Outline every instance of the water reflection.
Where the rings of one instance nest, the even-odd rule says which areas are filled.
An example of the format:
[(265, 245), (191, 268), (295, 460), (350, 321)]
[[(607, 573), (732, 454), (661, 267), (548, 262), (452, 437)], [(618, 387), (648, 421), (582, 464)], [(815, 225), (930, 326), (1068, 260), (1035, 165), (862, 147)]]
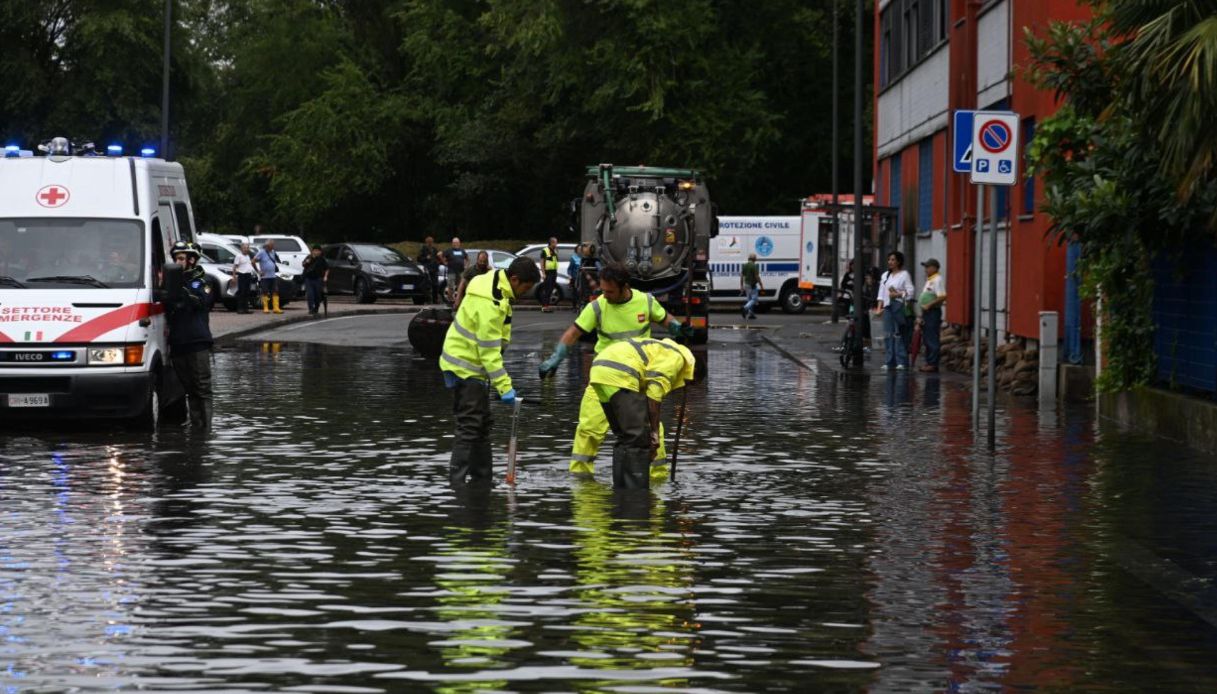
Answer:
[[(1003, 402), (997, 454), (973, 438), (968, 392), (951, 381), (905, 374), (858, 376), (798, 369), (765, 345), (743, 339), (709, 348), (710, 377), (691, 388), (677, 483), (639, 492), (615, 492), (604, 480), (575, 484), (563, 473), (586, 359), (571, 359), (560, 376), (534, 388), (544, 406), (520, 425), (522, 474), (517, 488), (450, 490), (444, 480), (450, 422), (435, 365), (402, 349), (353, 349), (291, 344), (264, 350), (260, 343), (217, 353), (217, 431), (209, 440), (169, 431), (152, 440), (120, 430), (5, 432), (0, 442), (0, 685), (18, 689), (120, 688), (234, 690), (476, 691), (481, 690), (922, 690), (926, 689), (1209, 690), (1217, 686), (1214, 537), (1217, 466), (1210, 459), (1117, 432), (1096, 431), (1087, 410), (1047, 414)], [(508, 367), (523, 374), (536, 359), (512, 351)]]

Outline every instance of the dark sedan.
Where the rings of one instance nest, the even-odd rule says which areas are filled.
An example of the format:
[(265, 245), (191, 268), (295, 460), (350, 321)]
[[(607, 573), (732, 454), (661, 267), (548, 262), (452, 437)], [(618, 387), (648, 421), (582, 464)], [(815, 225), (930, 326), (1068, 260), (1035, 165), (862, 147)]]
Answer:
[(382, 245), (366, 243), (339, 243), (324, 247), (324, 255), (329, 265), (329, 276), (326, 285), (327, 292), (331, 294), (353, 294), (357, 303), (372, 303), (379, 297), (410, 297), (415, 304), (425, 304), (430, 296), (429, 280), (424, 270), (394, 249)]

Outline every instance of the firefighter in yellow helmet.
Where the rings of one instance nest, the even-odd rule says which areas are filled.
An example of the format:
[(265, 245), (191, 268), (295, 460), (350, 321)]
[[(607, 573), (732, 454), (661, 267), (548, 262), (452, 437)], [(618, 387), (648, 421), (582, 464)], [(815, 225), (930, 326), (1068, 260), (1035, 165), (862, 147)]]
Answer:
[[(552, 355), (540, 364), (539, 371), (542, 378), (552, 375), (582, 334), (596, 331), (598, 335), (594, 350), (597, 355), (613, 343), (632, 338), (651, 338), (651, 323), (666, 324), (670, 334), (675, 337), (691, 334), (691, 328), (686, 327), (678, 320), (669, 316), (659, 301), (649, 294), (630, 288), (628, 271), (621, 264), (607, 264), (599, 273), (603, 294), (583, 308), (576, 320), (562, 336)], [(579, 419), (572, 447), (569, 469), (573, 474), (593, 474), (596, 455), (610, 425), (590, 384), (585, 390), (580, 404)], [(659, 453), (662, 458), (662, 436)]]
[(615, 488), (648, 488), (652, 465), (662, 437), (659, 420), (661, 403), (668, 393), (683, 386), (693, 378), (695, 363), (692, 353), (685, 347), (669, 339), (629, 339), (610, 345), (598, 354), (591, 365), (590, 384), (616, 437), (613, 454), (613, 482)]
[(439, 362), (447, 387), (455, 392), (453, 410), (456, 427), (449, 472), (451, 484), (459, 486), (468, 481), (490, 482), (492, 457), (489, 435), (493, 422), (490, 411), (489, 390), (492, 385), (504, 404), (514, 404), (517, 394), (503, 365), (502, 351), (510, 341), (512, 305), (516, 298), (527, 294), (539, 279), (539, 271), (534, 262), (526, 258), (518, 258), (505, 270), (498, 270), (475, 277), (468, 284), (465, 296), (447, 332)]

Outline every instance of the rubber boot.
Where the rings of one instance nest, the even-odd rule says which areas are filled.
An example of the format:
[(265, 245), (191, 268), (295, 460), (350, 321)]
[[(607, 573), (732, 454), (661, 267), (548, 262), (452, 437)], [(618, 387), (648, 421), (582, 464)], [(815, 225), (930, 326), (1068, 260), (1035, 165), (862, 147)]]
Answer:
[(464, 486), (471, 470), (474, 453), (472, 445), (462, 442), (456, 442), (453, 447), (450, 459), (449, 469), (450, 485), (458, 487)]
[(189, 415), (191, 428), (196, 430), (203, 431), (210, 430), (212, 410), (212, 405), (211, 401), (195, 397), (189, 397)]
[(619, 446), (614, 448), (613, 461), (613, 486), (617, 489), (648, 489), (650, 469), (649, 451), (641, 449)]
[(269, 300), (267, 296), (264, 295), (260, 297), (261, 301), (262, 311), (265, 314), (269, 313)]
[(493, 460), (493, 453), (491, 444), (488, 440), (473, 444), (469, 475), (469, 484), (488, 484), (492, 482), (493, 476), (492, 464)]
[(273, 307), (273, 313), (277, 314), (281, 314), (283, 313), (280, 307), (280, 299), (278, 294), (272, 295)]

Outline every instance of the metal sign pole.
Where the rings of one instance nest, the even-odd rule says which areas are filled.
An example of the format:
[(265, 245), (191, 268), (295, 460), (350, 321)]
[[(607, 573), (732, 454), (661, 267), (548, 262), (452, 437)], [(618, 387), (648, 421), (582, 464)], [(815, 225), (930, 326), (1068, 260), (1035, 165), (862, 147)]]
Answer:
[[(855, 11), (854, 112), (853, 116), (854, 132), (853, 154), (854, 162), (853, 200), (855, 267), (855, 274), (853, 296), (855, 310), (856, 330), (861, 330), (863, 320), (867, 320), (864, 307), (861, 277), (865, 266), (861, 260), (863, 245), (862, 233), (864, 228), (863, 219), (863, 139), (864, 45), (864, 0), (856, 0)], [(854, 339), (856, 363), (861, 366), (863, 362), (862, 347), (862, 340)]]
[(973, 307), (973, 319), (972, 323), (973, 335), (972, 423), (974, 428), (979, 428), (980, 410), (980, 358), (981, 335), (980, 331), (981, 319), (981, 302), (982, 294), (980, 253), (983, 241), (984, 213), (984, 196), (985, 186), (981, 184), (976, 186), (977, 196), (977, 205), (974, 226), (973, 272), (974, 276)]
[(997, 190), (995, 186), (990, 186), (989, 198), (991, 219), (989, 246), (989, 302), (990, 306), (988, 348), (988, 445), (990, 450), (995, 449), (996, 384), (997, 313), (996, 309), (997, 293), (997, 229), (998, 225)]
[(839, 262), (841, 253), (839, 223), (839, 85), (839, 61), (838, 57), (839, 35), (838, 2), (833, 0), (832, 67), (832, 132), (831, 145), (832, 175), (831, 179), (833, 212), (832, 217), (832, 237), (833, 241), (832, 252), (832, 293), (830, 298), (832, 307), (831, 320), (834, 324), (839, 322), (839, 303), (838, 298), (841, 290)]

